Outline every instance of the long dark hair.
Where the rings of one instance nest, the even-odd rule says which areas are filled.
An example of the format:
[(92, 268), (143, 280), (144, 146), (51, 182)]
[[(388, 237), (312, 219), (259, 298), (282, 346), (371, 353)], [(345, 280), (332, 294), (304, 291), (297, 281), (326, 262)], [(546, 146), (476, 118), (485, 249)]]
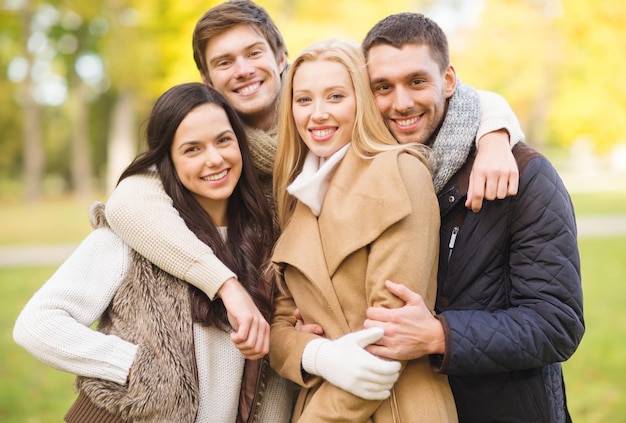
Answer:
[[(237, 114), (217, 91), (201, 83), (185, 83), (170, 88), (156, 101), (147, 124), (146, 135), (148, 150), (136, 157), (121, 175), (120, 181), (129, 176), (148, 171), (152, 166), (156, 166), (165, 190), (188, 227), (199, 239), (208, 245), (219, 259), (237, 275), (239, 280), (249, 293), (262, 314), (269, 320), (271, 313), (271, 282), (268, 264), (273, 242), (272, 217), (252, 165), (248, 141), (241, 122)], [(177, 128), (188, 113), (203, 104), (214, 104), (224, 109), (238, 141), (242, 157), (242, 174), (228, 202), (228, 225), (226, 242), (220, 235), (216, 225), (190, 192), (181, 184), (171, 158), (171, 147)], [(210, 301), (207, 296), (198, 289), (190, 285), (193, 320), (206, 324), (216, 324), (221, 326), (228, 323), (224, 306), (221, 300)]]

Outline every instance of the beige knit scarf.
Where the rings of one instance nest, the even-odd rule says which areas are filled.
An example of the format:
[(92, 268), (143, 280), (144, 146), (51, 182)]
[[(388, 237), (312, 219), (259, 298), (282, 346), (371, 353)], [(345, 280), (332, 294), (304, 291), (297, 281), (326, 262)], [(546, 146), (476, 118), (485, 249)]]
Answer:
[(276, 238), (279, 232), (279, 227), (273, 195), (273, 170), (276, 156), (278, 131), (276, 124), (268, 131), (266, 131), (248, 126), (244, 126), (249, 145), (252, 158), (252, 163), (258, 177), (260, 185), (269, 208), (273, 216), (274, 230)]
[(248, 126), (245, 126), (245, 130), (251, 152), (253, 165), (260, 177), (265, 176), (272, 176), (276, 156), (277, 144), (277, 126), (275, 125), (268, 131), (266, 131)]

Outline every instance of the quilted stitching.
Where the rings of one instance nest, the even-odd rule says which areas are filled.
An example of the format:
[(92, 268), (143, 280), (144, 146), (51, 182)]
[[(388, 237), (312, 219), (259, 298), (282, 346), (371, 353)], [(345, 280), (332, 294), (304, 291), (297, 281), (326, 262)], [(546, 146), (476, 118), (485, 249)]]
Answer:
[[(468, 213), (458, 234), (445, 279), (439, 281), (440, 295), (446, 296), (447, 308), (439, 316), (449, 334), (449, 350), (442, 370), (449, 375), (480, 375), (550, 366), (544, 370), (544, 387), (549, 400), (551, 421), (563, 421), (564, 409), (554, 409), (554, 404), (563, 404), (560, 365), (552, 364), (566, 360), (574, 353), (584, 333), (584, 326), (580, 277), (580, 261), (576, 242), (577, 232), (571, 200), (562, 182), (553, 167), (545, 158), (539, 156), (530, 161), (521, 173), (519, 194), (515, 197), (486, 203), (480, 214)], [(442, 217), (442, 229), (451, 227), (452, 214)]]

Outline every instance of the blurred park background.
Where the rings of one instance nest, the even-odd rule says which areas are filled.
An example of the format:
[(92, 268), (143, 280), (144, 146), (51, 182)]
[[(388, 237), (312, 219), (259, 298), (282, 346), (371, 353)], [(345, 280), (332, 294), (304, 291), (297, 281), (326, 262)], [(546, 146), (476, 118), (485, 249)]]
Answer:
[[(120, 173), (141, 146), (142, 126), (157, 95), (176, 83), (200, 80), (192, 58), (191, 34), (197, 18), (219, 1), (211, 0), (0, 0), (0, 422), (58, 422), (73, 399), (72, 376), (47, 368), (12, 343), (12, 325), (22, 306), (89, 230), (87, 208), (94, 199), (105, 201)], [(313, 41), (334, 37), (360, 41), (375, 22), (392, 12), (419, 11), (439, 22), (449, 36), (452, 61), (461, 80), (478, 88), (498, 92), (509, 101), (527, 135), (527, 142), (546, 154), (556, 165), (572, 195), (579, 223), (587, 333), (574, 357), (565, 364), (569, 403), (575, 422), (626, 422), (626, 356), (622, 351), (626, 328), (623, 312), (626, 297), (626, 139), (626, 2), (619, 0), (257, 0), (272, 15), (283, 34), (291, 57)]]

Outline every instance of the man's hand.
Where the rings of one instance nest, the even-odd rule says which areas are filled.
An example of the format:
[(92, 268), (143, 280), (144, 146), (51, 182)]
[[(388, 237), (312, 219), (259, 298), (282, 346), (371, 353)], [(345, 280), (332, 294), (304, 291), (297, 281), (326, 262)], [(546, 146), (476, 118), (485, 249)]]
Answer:
[(390, 292), (404, 301), (405, 305), (400, 308), (392, 309), (380, 307), (370, 307), (367, 311), (367, 318), (364, 323), (365, 328), (379, 327), (384, 329), (384, 336), (374, 344), (369, 345), (365, 349), (374, 355), (395, 360), (409, 360), (416, 359), (429, 354), (443, 354), (445, 350), (445, 342), (443, 328), (440, 322), (433, 315), (424, 302), (420, 295), (410, 290), (401, 284), (397, 284), (391, 281), (385, 281), (386, 287)]
[(470, 176), (467, 198), (465, 206), (472, 209), (476, 214), (482, 207), (483, 199), (489, 200), (500, 199), (517, 194), (519, 179), (519, 171), (515, 160), (512, 154), (509, 141), (509, 135), (506, 130), (502, 129), (484, 135), (478, 142), (478, 150)]
[(230, 335), (231, 339), (234, 344), (246, 359), (254, 360), (264, 357), (269, 351), (269, 324), (262, 315), (245, 289), (236, 279), (232, 278), (224, 283), (217, 293), (222, 300), (226, 309), (229, 322), (235, 331)]
[(305, 332), (322, 336), (324, 335), (324, 330), (320, 325), (315, 323), (305, 324), (299, 309), (295, 309), (294, 314), (295, 319), (296, 317), (296, 322), (295, 327), (297, 331)]

